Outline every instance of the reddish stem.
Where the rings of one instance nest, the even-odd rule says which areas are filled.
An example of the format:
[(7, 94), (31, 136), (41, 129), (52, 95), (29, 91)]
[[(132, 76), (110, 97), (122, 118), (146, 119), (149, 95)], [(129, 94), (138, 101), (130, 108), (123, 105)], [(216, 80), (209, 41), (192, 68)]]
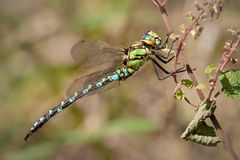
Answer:
[(230, 59), (235, 51), (236, 51), (236, 49), (239, 43), (239, 39), (235, 40), (237, 41), (232, 41), (232, 42), (228, 47), (227, 45), (223, 51), (221, 61), (219, 64), (219, 65), (216, 71), (215, 72), (215, 76), (209, 81), (211, 81), (210, 84), (210, 90), (208, 95), (208, 99), (210, 99), (215, 87), (216, 83), (221, 72), (225, 67), (230, 60)]
[[(178, 46), (177, 51), (174, 67), (174, 70), (176, 70), (176, 65), (178, 61), (178, 58), (180, 54), (183, 58), (190, 78), (195, 86), (199, 85), (198, 84), (197, 80), (194, 74), (193, 73), (191, 68), (186, 58), (182, 52), (183, 52), (183, 45), (186, 40), (186, 39), (193, 28), (196, 24), (199, 18), (198, 16), (193, 22), (191, 26), (188, 28), (186, 33), (185, 33)], [(215, 115), (211, 115), (211, 117), (210, 118), (216, 130), (218, 136), (221, 138), (229, 152), (233, 160), (239, 160), (239, 159), (236, 153), (233, 148), (232, 144), (231, 144), (229, 139), (225, 135)], [(172, 33), (173, 31), (172, 27), (169, 20), (165, 7), (165, 1), (163, 0), (152, 0), (160, 9), (163, 18), (169, 33)], [(196, 89), (198, 95), (201, 101), (202, 101), (206, 98), (205, 97), (203, 93), (200, 89)], [(212, 89), (211, 89), (208, 97), (210, 98), (215, 86), (216, 82), (215, 81)], [(215, 78), (214, 80), (216, 81), (219, 74), (220, 73), (216, 72), (217, 73)], [(228, 63), (226, 62), (227, 63), (223, 63), (222, 67), (219, 67), (219, 69), (223, 67)], [(175, 74), (174, 76), (174, 79), (177, 84), (177, 79)], [(230, 56), (236, 50), (232, 51), (231, 53), (230, 51)], [(238, 39), (237, 43), (237, 45), (239, 41)]]
[(166, 27), (169, 33), (172, 33), (173, 31), (172, 25), (170, 23), (167, 12), (164, 6), (165, 6), (166, 1), (162, 0), (152, 0), (155, 5), (159, 8), (163, 18), (164, 22), (166, 25)]

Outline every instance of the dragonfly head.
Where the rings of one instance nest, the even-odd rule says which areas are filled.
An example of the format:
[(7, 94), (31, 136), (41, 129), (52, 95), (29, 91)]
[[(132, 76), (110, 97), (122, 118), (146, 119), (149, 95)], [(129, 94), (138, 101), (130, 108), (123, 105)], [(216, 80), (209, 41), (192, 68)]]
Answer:
[(150, 31), (144, 35), (141, 39), (140, 41), (145, 43), (145, 44), (149, 45), (154, 48), (159, 48), (157, 47), (161, 45), (161, 39), (155, 32), (151, 31)]

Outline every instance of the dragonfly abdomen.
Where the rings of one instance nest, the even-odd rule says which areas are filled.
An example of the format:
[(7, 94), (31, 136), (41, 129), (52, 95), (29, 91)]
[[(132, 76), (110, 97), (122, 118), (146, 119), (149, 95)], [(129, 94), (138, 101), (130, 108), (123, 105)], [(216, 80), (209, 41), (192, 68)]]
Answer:
[(78, 99), (85, 95), (93, 94), (93, 92), (95, 93), (99, 93), (98, 90), (105, 87), (106, 86), (111, 83), (116, 83), (116, 82), (124, 80), (131, 76), (136, 70), (133, 69), (129, 67), (124, 66), (124, 67), (119, 68), (114, 71), (109, 73), (102, 77), (94, 80), (92, 83), (86, 84), (85, 85), (82, 90), (78, 91), (79, 92), (74, 93), (75, 97)]
[(119, 81), (127, 79), (129, 77), (136, 72), (136, 70), (130, 67), (122, 67), (124, 68), (117, 69), (114, 75), (112, 76), (117, 77), (115, 79), (119, 80)]
[(73, 96), (70, 97), (63, 101), (53, 108), (51, 109), (45, 114), (41, 117), (40, 117), (38, 121), (35, 122), (31, 128), (29, 133), (25, 136), (24, 140), (26, 140), (34, 133), (44, 125), (50, 118), (54, 116), (58, 113), (62, 111), (62, 110), (66, 108), (75, 101), (81, 97), (78, 93), (77, 91)]
[(65, 100), (58, 104), (58, 105), (51, 109), (45, 114), (41, 117), (40, 117), (38, 121), (35, 122), (31, 128), (30, 132), (28, 133), (24, 139), (26, 140), (34, 133), (39, 129), (48, 121), (54, 116), (61, 111), (66, 108), (74, 102), (79, 99), (86, 95), (90, 94), (95, 91), (115, 81), (119, 81), (124, 80), (133, 74), (135, 71), (134, 69), (127, 67), (124, 67), (120, 68), (115, 70), (115, 71), (108, 75), (100, 79), (99, 79), (92, 83), (88, 84), (85, 85), (82, 90), (79, 91), (74, 93), (73, 96), (71, 96)]

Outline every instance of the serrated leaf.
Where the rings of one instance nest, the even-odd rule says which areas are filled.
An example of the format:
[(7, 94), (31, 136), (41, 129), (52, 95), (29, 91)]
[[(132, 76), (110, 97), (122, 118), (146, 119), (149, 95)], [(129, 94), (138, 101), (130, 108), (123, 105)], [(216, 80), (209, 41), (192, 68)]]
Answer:
[(185, 94), (182, 89), (178, 89), (175, 93), (175, 98), (179, 100), (183, 100), (185, 98)]
[(204, 71), (206, 74), (210, 74), (211, 73), (215, 70), (216, 70), (217, 67), (213, 64), (212, 64), (208, 66), (207, 66)]
[(211, 116), (214, 112), (216, 108), (216, 102), (214, 101), (206, 100), (202, 102), (198, 110), (193, 119), (189, 124), (185, 131), (184, 132), (181, 137), (182, 138), (186, 140), (190, 140), (196, 143), (197, 143), (208, 146), (217, 146), (217, 144), (221, 142), (221, 140), (218, 136), (217, 138), (214, 128), (206, 124), (205, 120)]
[(233, 99), (240, 99), (240, 70), (230, 70), (228, 71), (222, 72), (220, 76), (219, 77), (221, 83), (224, 91), (224, 94), (229, 97)]
[(205, 119), (210, 117), (214, 112), (216, 108), (216, 103), (215, 101), (205, 100), (201, 103), (201, 104), (197, 112), (192, 120), (189, 124), (188, 126), (182, 135), (181, 138), (186, 139), (188, 139), (188, 136), (197, 132), (197, 131)]
[(193, 84), (191, 80), (187, 79), (183, 79), (182, 81), (181, 79), (181, 84), (185, 86), (190, 89), (193, 88)]

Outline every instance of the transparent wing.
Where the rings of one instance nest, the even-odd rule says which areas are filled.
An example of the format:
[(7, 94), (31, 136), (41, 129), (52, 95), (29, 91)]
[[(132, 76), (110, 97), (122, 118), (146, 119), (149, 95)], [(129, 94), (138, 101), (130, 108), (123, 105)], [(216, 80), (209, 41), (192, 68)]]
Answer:
[(91, 42), (81, 41), (76, 44), (73, 47), (71, 51), (71, 54), (74, 60), (79, 64), (84, 67), (92, 67), (105, 63), (110, 62), (121, 63), (122, 61), (125, 50), (120, 48), (115, 48), (111, 47), (105, 43), (103, 42), (98, 41), (96, 42)]
[[(67, 97), (71, 96), (76, 92), (81, 90), (86, 87), (90, 84), (94, 84), (102, 80), (102, 78), (106, 78), (110, 75), (117, 69), (121, 67), (123, 65), (119, 65), (121, 66), (105, 69), (107, 70), (99, 71), (95, 72), (90, 74), (79, 77), (72, 82), (67, 89), (66, 94)], [(90, 95), (101, 93), (109, 89), (116, 87), (120, 85), (119, 81), (112, 81), (112, 82), (101, 87), (93, 91), (91, 91), (87, 94)]]

